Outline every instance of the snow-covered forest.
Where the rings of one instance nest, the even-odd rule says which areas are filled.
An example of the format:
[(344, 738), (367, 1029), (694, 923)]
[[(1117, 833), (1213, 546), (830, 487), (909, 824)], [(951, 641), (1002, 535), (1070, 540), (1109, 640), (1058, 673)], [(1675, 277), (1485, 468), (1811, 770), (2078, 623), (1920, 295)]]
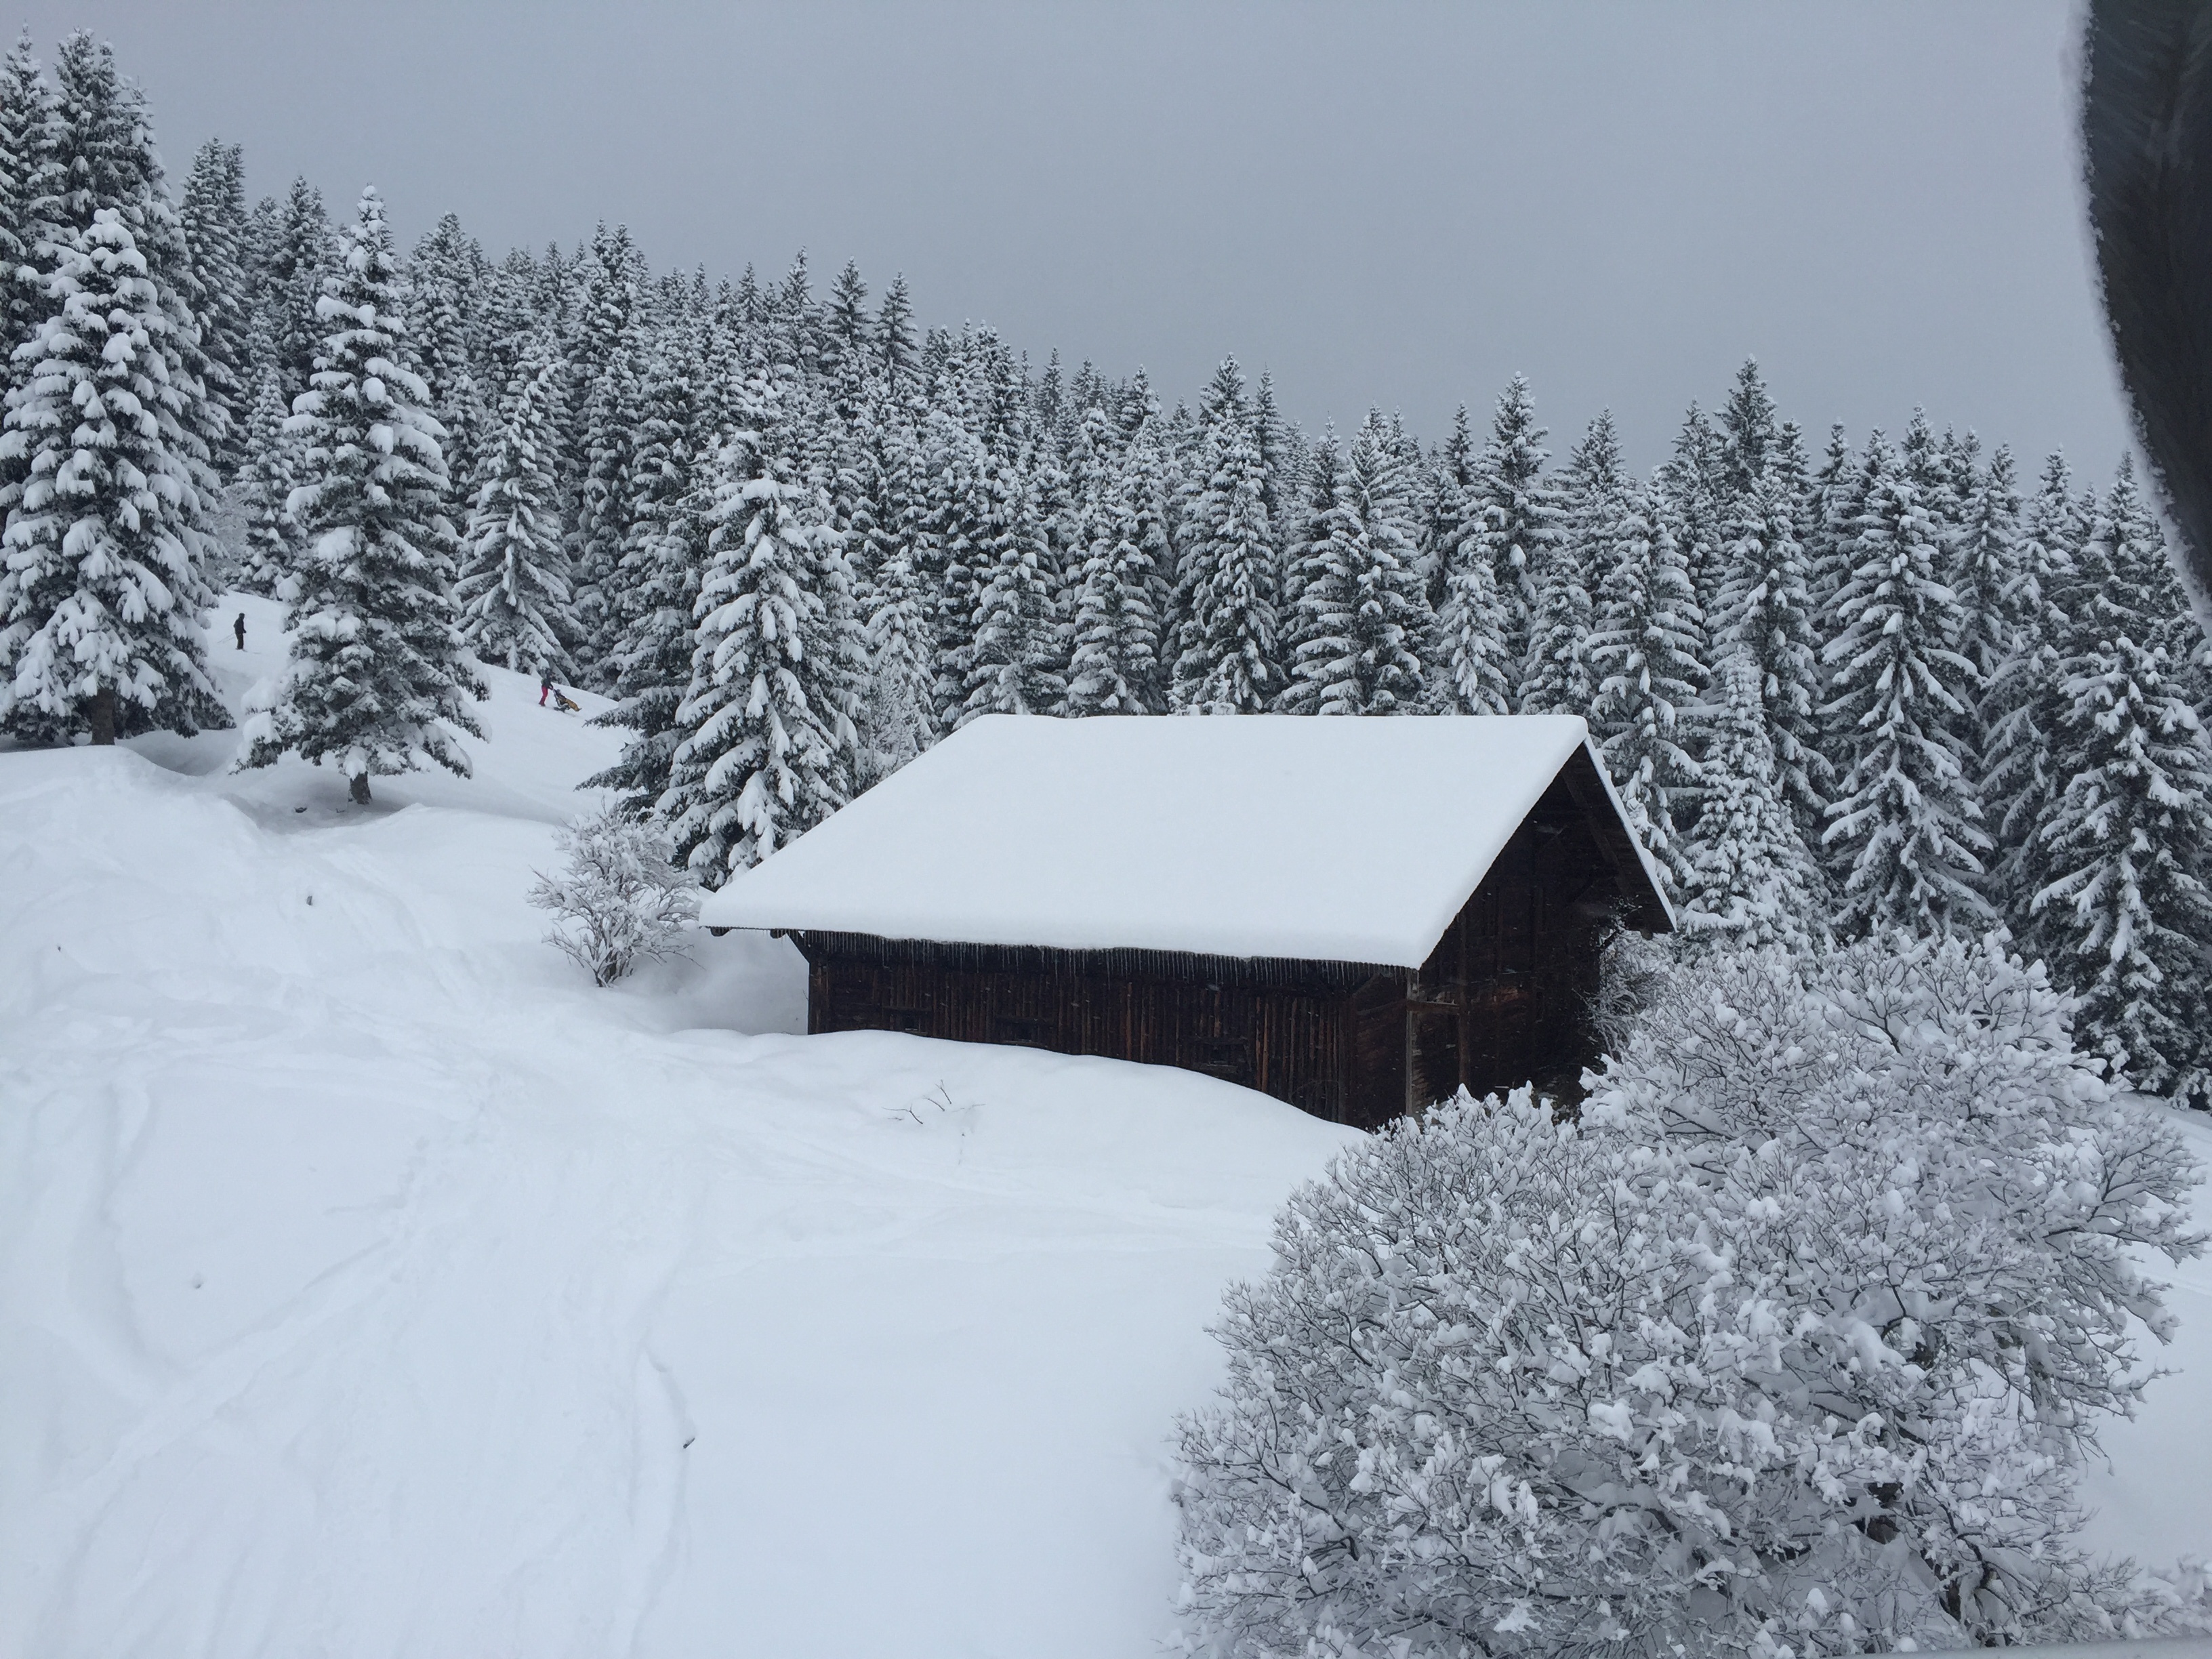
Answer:
[[(2203, 1098), (2209, 1042), (2205, 811), (2212, 660), (2169, 573), (2154, 503), (2124, 459), (2108, 479), (1993, 450), (1915, 410), (1899, 433), (1808, 432), (1781, 412), (1749, 361), (1710, 411), (1692, 402), (1668, 458), (1641, 477), (1601, 413), (1556, 463), (1525, 380), (1429, 442), (1376, 408), (1351, 432), (1304, 433), (1280, 415), (1273, 386), (1228, 360), (1190, 401), (1170, 401), (1145, 378), (1030, 356), (986, 327), (922, 328), (903, 278), (872, 286), (852, 264), (821, 283), (802, 253), (780, 277), (657, 271), (622, 228), (495, 259), (452, 215), (403, 252), (373, 191), (333, 215), (307, 180), (248, 206), (239, 149), (209, 140), (172, 199), (141, 97), (102, 46), (68, 40), (47, 76), (20, 43), (0, 76), (0, 238), (9, 251), (0, 697), (8, 730), (38, 743), (210, 719), (199, 617), (222, 586), (283, 596), (301, 628), (292, 672), (248, 731), (247, 760), (329, 757), (355, 783), (426, 760), (465, 770), (475, 656), (605, 691), (629, 740), (609, 782), (710, 886), (758, 859), (980, 713), (1583, 714), (1698, 938), (1745, 945), (2006, 929), (2087, 1003), (2084, 1030), (2144, 1088)], [(332, 683), (366, 672), (386, 696), (334, 699)], [(69, 410), (98, 410), (106, 436), (71, 423)]]
[[(2202, 1155), (2212, 1104), (2212, 656), (2170, 572), (2154, 484), (2132, 467), (2019, 459), (1899, 400), (1893, 432), (1799, 425), (1747, 360), (1693, 403), (1657, 467), (1632, 467), (1608, 416), (1554, 438), (1520, 376), (1424, 434), (1376, 407), (1348, 432), (1301, 430), (1270, 379), (1234, 362), (1182, 389), (926, 318), (898, 273), (659, 270), (622, 227), (495, 258), (450, 214), (409, 248), (374, 189), (329, 203), (308, 180), (252, 204), (240, 149), (212, 138), (169, 176), (143, 95), (92, 35), (0, 59), (0, 1624), (56, 1652), (531, 1651), (875, 1650), (1316, 1655), (1832, 1655), (2212, 1629), (2201, 1424), (2212, 1354)], [(1579, 715), (1682, 923), (1669, 941), (1613, 940), (1582, 1103), (1458, 1096), (1367, 1135), (1194, 1073), (1024, 1048), (807, 1028), (805, 965), (787, 939), (700, 933), (697, 891), (738, 876), (969, 720), (993, 714)]]

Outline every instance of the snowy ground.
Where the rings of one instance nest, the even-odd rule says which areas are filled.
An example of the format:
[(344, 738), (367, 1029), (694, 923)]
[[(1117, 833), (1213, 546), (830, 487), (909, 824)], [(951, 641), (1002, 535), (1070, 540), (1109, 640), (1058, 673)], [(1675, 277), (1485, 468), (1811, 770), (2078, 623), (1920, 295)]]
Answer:
[[(535, 685), (497, 672), (477, 778), (381, 780), (366, 811), (326, 770), (227, 773), (234, 734), (144, 739), (119, 752), (0, 753), (0, 1656), (188, 1656), (1149, 1655), (1173, 1622), (1165, 1444), (1173, 1413), (1205, 1397), (1219, 1369), (1206, 1325), (1226, 1279), (1262, 1268), (1268, 1215), (1344, 1134), (1249, 1092), (1181, 1073), (881, 1035), (802, 1039), (803, 982), (789, 947), (732, 935), (627, 988), (595, 993), (550, 948), (521, 895), (614, 738), (535, 705)], [(2212, 1550), (2212, 1267), (2192, 1263), (2174, 1292), (2185, 1328), (2142, 1420), (2110, 1435), (2097, 1540), (2159, 1560)], [(278, 661), (275, 607), (246, 601), (252, 651), (216, 655), (234, 702)]]
[[(804, 983), (790, 947), (732, 934), (631, 988), (598, 993), (550, 948), (522, 893), (614, 737), (535, 706), (536, 686), (496, 672), (477, 779), (383, 779), (363, 811), (325, 769), (228, 774), (233, 733), (146, 739), (114, 752), (0, 753), (0, 1655), (1144, 1655), (1174, 1622), (1165, 1447), (1173, 1413), (1205, 1397), (1218, 1367), (1205, 1331), (1225, 1279), (1261, 1268), (1269, 1213), (1344, 1136), (1273, 1101), (1188, 1073), (882, 1035), (802, 1038)], [(233, 701), (279, 660), (276, 608), (246, 600), (252, 651), (216, 654)]]

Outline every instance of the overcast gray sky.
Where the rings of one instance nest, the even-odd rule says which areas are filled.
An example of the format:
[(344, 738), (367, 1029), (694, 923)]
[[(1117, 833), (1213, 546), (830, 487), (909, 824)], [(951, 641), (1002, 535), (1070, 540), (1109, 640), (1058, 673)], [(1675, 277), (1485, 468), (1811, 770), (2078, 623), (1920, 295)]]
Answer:
[(989, 321), (1018, 346), (1125, 374), (1144, 363), (1165, 397), (1188, 397), (1224, 351), (1275, 374), (1287, 412), (1310, 428), (1382, 404), (1436, 438), (1462, 399), (1483, 414), (1512, 371), (1528, 373), (1559, 453), (1600, 405), (1613, 408), (1635, 461), (1656, 461), (1690, 398), (1715, 402), (1745, 354), (1759, 356), (1785, 410), (1809, 428), (1901, 426), (1912, 405), (2035, 454), (2058, 445), (2101, 477), (2126, 440), (2089, 273), (2073, 144), (2076, 11), (2066, 0), (1875, 3), (971, 5), (409, 3), (43, 0), (24, 10), (42, 54), (70, 27), (102, 33), (149, 93), (173, 174), (210, 132), (242, 143), (255, 195), (305, 173), (340, 210), (373, 179), (409, 239), (449, 210), (491, 249), (579, 240), (599, 218), (625, 221), (655, 264), (780, 273), (803, 244), (821, 281), (852, 257), (876, 289), (903, 268), (925, 322)]

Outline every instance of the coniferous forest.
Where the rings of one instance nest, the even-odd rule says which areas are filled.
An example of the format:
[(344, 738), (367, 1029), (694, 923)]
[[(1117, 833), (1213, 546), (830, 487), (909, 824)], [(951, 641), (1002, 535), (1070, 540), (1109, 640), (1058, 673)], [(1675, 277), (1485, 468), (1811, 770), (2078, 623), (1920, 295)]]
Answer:
[(2142, 1088), (2203, 1101), (2212, 1054), (2210, 847), (2212, 659), (2172, 575), (2153, 489), (2126, 462), (2078, 476), (2063, 456), (2023, 461), (1917, 410), (1893, 432), (1801, 427), (1746, 362), (1709, 409), (1692, 402), (1667, 459), (1646, 477), (1629, 467), (1607, 416), (1554, 439), (1519, 377), (1440, 434), (1417, 435), (1378, 408), (1350, 431), (1303, 432), (1279, 413), (1275, 386), (1229, 359), (1186, 401), (1133, 374), (1036, 359), (984, 326), (925, 327), (904, 281), (793, 264), (780, 275), (657, 271), (623, 228), (494, 258), (452, 215), (403, 249), (374, 190), (333, 209), (307, 181), (249, 204), (240, 149), (210, 139), (179, 183), (163, 172), (143, 97), (92, 36), (73, 35), (44, 66), (24, 40), (0, 64), (0, 264), (5, 266), (0, 725), (22, 744), (94, 742), (218, 721), (204, 629), (227, 588), (281, 597), (294, 634), (289, 672), (246, 731), (242, 764), (328, 759), (367, 801), (374, 778), (431, 762), (465, 773), (483, 664), (554, 677), (612, 697), (623, 758), (599, 778), (709, 886), (759, 860), (947, 733), (983, 714), (1582, 714), (1683, 916), (1688, 946), (1846, 944), (1880, 931), (1978, 938), (1999, 930), (2081, 1002), (2076, 1029)]

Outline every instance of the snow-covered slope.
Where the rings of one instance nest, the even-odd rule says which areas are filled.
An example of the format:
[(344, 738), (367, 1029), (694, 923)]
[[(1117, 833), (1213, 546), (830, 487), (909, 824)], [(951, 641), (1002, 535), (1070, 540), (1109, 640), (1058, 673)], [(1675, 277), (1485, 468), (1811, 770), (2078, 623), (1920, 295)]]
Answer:
[[(380, 779), (365, 811), (325, 769), (228, 774), (234, 733), (149, 738), (111, 752), (0, 753), (0, 1653), (72, 1656), (1140, 1655), (1173, 1625), (1165, 1437), (1218, 1371), (1206, 1325), (1226, 1279), (1262, 1267), (1269, 1213), (1346, 1134), (1259, 1096), (1188, 1073), (878, 1034), (802, 1038), (804, 979), (789, 946), (735, 934), (626, 988), (596, 993), (550, 948), (522, 894), (616, 737), (536, 706), (536, 685), (496, 671), (477, 777)], [(234, 701), (281, 660), (275, 607), (245, 600), (250, 650), (215, 656)]]
[[(2171, 1286), (2166, 1300), (2180, 1327), (2171, 1343), (2161, 1346), (2138, 1329), (2138, 1346), (2148, 1364), (2172, 1374), (2150, 1384), (2136, 1419), (2109, 1425), (2101, 1436), (2108, 1462), (2090, 1471), (2084, 1496), (2096, 1510), (2087, 1536), (2094, 1548), (2134, 1557), (2148, 1565), (2171, 1566), (2178, 1555), (2212, 1561), (2212, 1259), (2201, 1258), (2176, 1268), (2160, 1257), (2149, 1257), (2148, 1271)], [(2197, 1159), (2212, 1172), (2212, 1120), (2200, 1112), (2173, 1113)], [(2200, 1185), (2195, 1195), (2196, 1222), (2200, 1230), (2212, 1231), (2212, 1185)]]

